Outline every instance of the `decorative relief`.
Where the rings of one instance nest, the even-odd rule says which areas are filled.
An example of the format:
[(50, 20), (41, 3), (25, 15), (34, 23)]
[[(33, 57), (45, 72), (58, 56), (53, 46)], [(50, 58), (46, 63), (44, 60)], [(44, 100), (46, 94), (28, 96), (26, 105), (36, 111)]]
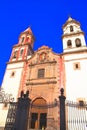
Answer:
[(32, 66), (42, 64), (54, 63), (58, 63), (57, 62), (54, 57), (51, 56), (53, 55), (50, 56), (51, 49), (50, 51), (49, 48), (47, 46), (43, 46), (37, 50), (39, 51), (37, 52), (36, 52), (35, 56), (31, 62), (30, 62), (29, 66)]
[(30, 62), (29, 66), (32, 66), (41, 64), (45, 64), (49, 63), (54, 64), (58, 62), (53, 58), (52, 60), (50, 59), (48, 58), (50, 57), (38, 56), (40, 57), (34, 60), (35, 61)]
[(46, 60), (47, 58), (47, 54), (44, 52), (42, 52), (39, 56), (39, 60), (42, 61)]

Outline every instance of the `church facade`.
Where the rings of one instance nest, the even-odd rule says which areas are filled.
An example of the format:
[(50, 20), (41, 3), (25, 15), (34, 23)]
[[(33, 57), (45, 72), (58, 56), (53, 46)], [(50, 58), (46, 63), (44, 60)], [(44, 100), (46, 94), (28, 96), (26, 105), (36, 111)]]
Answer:
[[(41, 47), (36, 51), (33, 50), (34, 40), (35, 39), (31, 29), (29, 28), (20, 34), (19, 39), (17, 44), (13, 46), (12, 53), (8, 63), (6, 69), (2, 84), (2, 88), (4, 89), (5, 93), (11, 94), (14, 99), (15, 103), (20, 95), (21, 91), (25, 92), (29, 89), (29, 97), (31, 100), (31, 106), (29, 116), (28, 128), (35, 129), (42, 129), (42, 127), (46, 128), (48, 130), (50, 129), (55, 130), (59, 130), (60, 122), (60, 113), (58, 105), (58, 98), (60, 95), (60, 89), (64, 87), (66, 99), (68, 100), (72, 100), (76, 101), (77, 100), (81, 100), (85, 101), (87, 97), (86, 92), (86, 87), (87, 81), (86, 83), (87, 67), (87, 50), (84, 32), (81, 30), (80, 23), (70, 17), (68, 19), (63, 26), (63, 33), (62, 37), (63, 49), (63, 53), (59, 54), (56, 53), (52, 51), (52, 49), (47, 46), (43, 46)], [(0, 122), (0, 127), (4, 127), (8, 110), (8, 106), (5, 107), (2, 103), (0, 106), (0, 117), (2, 117), (2, 122)]]

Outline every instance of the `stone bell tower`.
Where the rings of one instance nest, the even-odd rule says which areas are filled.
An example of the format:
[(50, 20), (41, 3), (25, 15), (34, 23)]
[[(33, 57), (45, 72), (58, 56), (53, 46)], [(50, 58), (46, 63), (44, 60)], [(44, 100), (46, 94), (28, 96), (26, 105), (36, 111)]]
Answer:
[(18, 94), (20, 86), (22, 87), (22, 84), (23, 86), (26, 71), (27, 63), (27, 59), (29, 59), (32, 55), (34, 53), (33, 48), (34, 40), (34, 36), (31, 29), (29, 28), (28, 27), (25, 31), (20, 34), (19, 39), (17, 44), (13, 46), (12, 52), (9, 62), (8, 61), (4, 77), (2, 84), (3, 90), (4, 88), (5, 93), (11, 94), (14, 99), (14, 101), (16, 101)]
[(86, 89), (87, 80), (86, 82), (87, 68), (87, 49), (86, 45), (84, 32), (82, 30), (80, 26), (80, 23), (74, 19), (73, 20), (70, 16), (63, 26), (63, 33), (62, 37), (63, 43), (63, 55), (64, 59), (65, 73), (65, 83), (66, 91), (66, 95), (69, 100), (71, 99), (72, 100), (76, 100), (78, 98), (82, 97), (87, 98), (87, 95), (85, 91)]
[(64, 52), (70, 52), (80, 50), (82, 50), (86, 48), (86, 44), (85, 40), (84, 33), (81, 29), (80, 24), (79, 22), (75, 20), (70, 17), (69, 17), (65, 24), (63, 26), (63, 33), (62, 37), (63, 43), (63, 48)]

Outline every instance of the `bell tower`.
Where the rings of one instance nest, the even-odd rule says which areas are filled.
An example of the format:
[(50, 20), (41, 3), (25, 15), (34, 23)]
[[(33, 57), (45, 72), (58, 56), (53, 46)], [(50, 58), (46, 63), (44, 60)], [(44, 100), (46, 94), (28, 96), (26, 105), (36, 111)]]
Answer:
[(63, 33), (62, 37), (63, 43), (63, 51), (66, 52), (77, 51), (82, 49), (82, 50), (86, 48), (86, 44), (84, 36), (84, 32), (82, 31), (80, 27), (80, 23), (79, 22), (75, 20), (70, 17), (69, 17), (65, 24), (63, 26)]
[(13, 46), (12, 53), (10, 57), (9, 62), (8, 61), (6, 69), (2, 84), (2, 87), (6, 93), (11, 94), (15, 101), (16, 101), (18, 94), (19, 89), (21, 84), (23, 84), (25, 79), (23, 78), (25, 78), (25, 74), (27, 70), (26, 67), (27, 69), (27, 61), (31, 56), (32, 58), (33, 53), (34, 53), (33, 49), (34, 41), (34, 36), (32, 32), (31, 28), (27, 28), (26, 30), (19, 35), (18, 43), (17, 44)]
[(27, 58), (31, 57), (31, 55), (35, 52), (33, 50), (34, 38), (33, 34), (30, 28), (26, 29), (25, 31), (20, 34), (18, 44), (14, 45), (12, 52), (11, 59), (10, 57), (10, 62), (14, 61), (18, 61), (27, 59)]
[(77, 98), (87, 98), (87, 95), (85, 91), (86, 90), (86, 86), (85, 86), (87, 83), (86, 74), (87, 76), (87, 49), (85, 39), (84, 32), (81, 30), (80, 23), (74, 19), (73, 20), (70, 16), (63, 26), (63, 33), (62, 37), (63, 43), (63, 55), (65, 71), (65, 75), (64, 80), (65, 78), (65, 82), (66, 98), (69, 100), (73, 100), (73, 101), (75, 100), (76, 102)]

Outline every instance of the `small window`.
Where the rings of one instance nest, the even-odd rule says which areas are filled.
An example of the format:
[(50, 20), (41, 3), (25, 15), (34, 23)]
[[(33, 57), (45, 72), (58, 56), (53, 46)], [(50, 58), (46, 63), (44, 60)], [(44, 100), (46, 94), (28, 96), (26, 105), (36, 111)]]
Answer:
[(83, 100), (79, 100), (79, 106), (82, 106), (80, 107), (84, 106), (84, 101)]
[(21, 38), (21, 43), (23, 43), (24, 39), (24, 37)]
[(20, 51), (20, 55), (21, 57), (23, 53), (23, 49), (21, 49)]
[(73, 26), (70, 26), (70, 32), (73, 32)]
[(78, 70), (79, 66), (78, 63), (77, 65), (76, 63), (75, 66)]
[(80, 63), (78, 62), (79, 63), (74, 63), (74, 68), (75, 70), (79, 70), (80, 68)]
[(67, 47), (70, 48), (72, 47), (72, 43), (71, 40), (68, 40), (67, 43)]
[(12, 72), (10, 77), (14, 77), (15, 76), (15, 72), (14, 71)]
[(45, 70), (46, 69), (39, 69), (38, 72), (38, 78), (44, 78)]

